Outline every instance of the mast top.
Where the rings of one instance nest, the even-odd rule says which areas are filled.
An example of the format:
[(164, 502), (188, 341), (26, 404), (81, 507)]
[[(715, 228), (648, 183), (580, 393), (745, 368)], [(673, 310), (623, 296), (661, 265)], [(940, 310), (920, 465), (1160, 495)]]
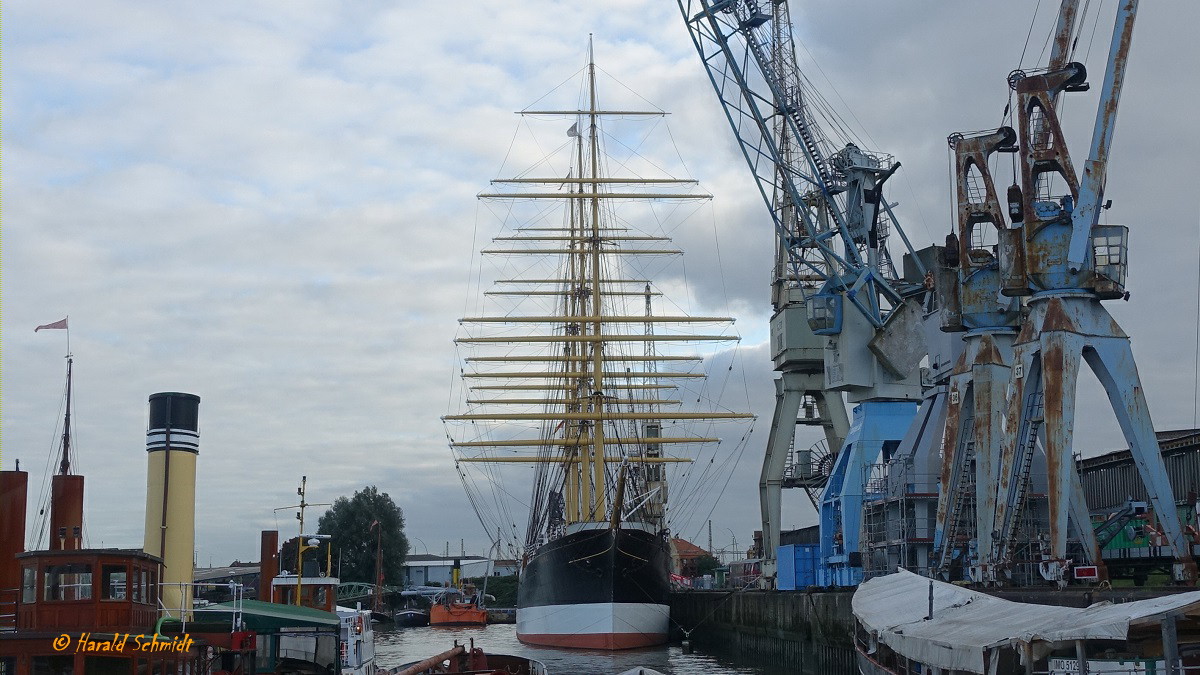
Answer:
[(72, 374), (73, 358), (68, 349), (67, 360), (68, 363), (66, 385), (66, 401), (65, 408), (64, 427), (61, 444), (61, 458), (59, 468), (59, 475), (71, 475), (70, 461), (69, 456), (71, 444), (71, 431), (70, 427), (71, 413), (72, 385)]

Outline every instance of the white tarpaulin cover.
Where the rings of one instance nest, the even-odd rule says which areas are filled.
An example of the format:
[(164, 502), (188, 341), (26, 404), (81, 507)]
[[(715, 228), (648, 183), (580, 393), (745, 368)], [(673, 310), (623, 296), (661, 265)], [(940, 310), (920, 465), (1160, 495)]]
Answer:
[(933, 619), (927, 620), (930, 579), (902, 570), (896, 573), (870, 579), (859, 586), (852, 599), (853, 614), (864, 628), (897, 653), (927, 665), (984, 673), (984, 653), (996, 647), (1027, 642), (1054, 642), (1103, 639), (1125, 640), (1130, 625), (1145, 622), (1156, 622), (1167, 612), (1200, 611), (1200, 590), (1120, 604), (1099, 603), (1084, 609), (1013, 602), (935, 580)]

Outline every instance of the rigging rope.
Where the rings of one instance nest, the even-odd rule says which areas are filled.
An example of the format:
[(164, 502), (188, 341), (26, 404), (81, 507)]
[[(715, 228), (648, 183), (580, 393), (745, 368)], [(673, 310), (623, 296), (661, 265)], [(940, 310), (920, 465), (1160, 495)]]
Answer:
[(1032, 31), (1036, 23), (1038, 11), (1039, 12), (1041, 0), (1037, 0), (1037, 4), (1033, 13), (1030, 24), (1021, 53), (1017, 69), (1021, 69), (1023, 66), (1024, 59), (1032, 33)]

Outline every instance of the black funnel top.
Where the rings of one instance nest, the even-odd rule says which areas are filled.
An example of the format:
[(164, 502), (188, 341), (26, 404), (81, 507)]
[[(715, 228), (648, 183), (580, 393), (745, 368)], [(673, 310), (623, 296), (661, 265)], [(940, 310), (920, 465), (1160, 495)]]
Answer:
[(200, 397), (193, 394), (174, 392), (163, 392), (149, 395), (149, 430), (160, 429), (185, 430), (198, 433), (198, 408), (200, 401)]

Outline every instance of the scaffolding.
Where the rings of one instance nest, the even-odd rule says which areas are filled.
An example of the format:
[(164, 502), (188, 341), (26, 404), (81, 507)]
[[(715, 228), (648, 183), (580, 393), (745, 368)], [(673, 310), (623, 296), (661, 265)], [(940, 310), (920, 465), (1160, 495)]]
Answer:
[(919, 472), (914, 467), (913, 457), (909, 457), (867, 465), (864, 498), (861, 549), (864, 579), (895, 572), (900, 567), (925, 576), (930, 576), (938, 497), (938, 476)]
[[(915, 471), (912, 457), (871, 464), (866, 469), (866, 493), (863, 498), (861, 556), (865, 579), (892, 573), (902, 568), (923, 576), (935, 576), (938, 571), (938, 557), (934, 548), (938, 496), (938, 476)], [(1048, 501), (1044, 485), (1034, 484), (1017, 518), (1010, 570), (1003, 579), (994, 580), (1002, 585), (1034, 586), (1051, 584), (1053, 571), (1050, 561)], [(941, 571), (947, 581), (989, 581), (978, 578), (974, 568), (978, 561), (974, 521), (974, 484), (961, 488), (961, 494), (969, 495), (961, 511), (964, 515), (957, 529), (948, 564)], [(1073, 532), (1068, 547), (1076, 561), (1082, 559), (1083, 551), (1078, 532)], [(973, 482), (974, 471), (963, 472)]]

